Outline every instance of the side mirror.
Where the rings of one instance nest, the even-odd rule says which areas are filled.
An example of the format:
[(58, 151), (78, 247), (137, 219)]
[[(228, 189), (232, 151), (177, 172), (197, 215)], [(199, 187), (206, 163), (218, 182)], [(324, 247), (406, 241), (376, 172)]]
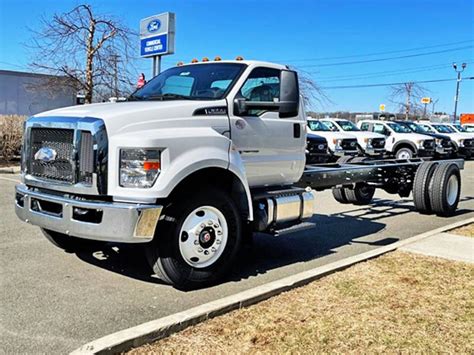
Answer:
[(248, 101), (242, 97), (237, 97), (234, 101), (234, 113), (239, 116), (246, 115), (249, 110), (269, 110), (278, 111), (281, 118), (289, 117), (293, 117), (298, 114), (299, 102), (299, 90), (297, 73), (289, 70), (282, 70), (280, 77), (280, 94), (279, 101)]
[(282, 70), (280, 78), (280, 105), (279, 112), (281, 118), (290, 117), (296, 116), (298, 114), (299, 102), (300, 97), (299, 94), (299, 86), (297, 73), (294, 71), (286, 70)]

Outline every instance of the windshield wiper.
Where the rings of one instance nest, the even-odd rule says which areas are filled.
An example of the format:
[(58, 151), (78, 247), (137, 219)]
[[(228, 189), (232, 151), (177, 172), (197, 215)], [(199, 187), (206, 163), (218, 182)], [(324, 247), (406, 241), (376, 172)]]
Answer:
[(189, 100), (193, 99), (189, 96), (182, 95), (178, 94), (166, 93), (167, 94), (157, 95), (153, 95), (143, 98), (145, 100), (162, 100), (160, 101), (169, 100), (173, 100), (180, 99)]

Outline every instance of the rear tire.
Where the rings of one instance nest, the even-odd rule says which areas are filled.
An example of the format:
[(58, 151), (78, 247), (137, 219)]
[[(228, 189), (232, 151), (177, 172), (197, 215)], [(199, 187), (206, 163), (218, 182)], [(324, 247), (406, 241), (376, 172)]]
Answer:
[(337, 202), (344, 204), (348, 204), (349, 202), (346, 197), (344, 188), (333, 188), (332, 191), (333, 196)]
[(345, 195), (348, 202), (357, 205), (365, 205), (370, 204), (375, 193), (375, 188), (364, 183), (356, 183), (353, 189), (345, 188)]
[(208, 285), (220, 279), (230, 268), (242, 244), (242, 225), (239, 211), (231, 197), (225, 191), (208, 186), (193, 196), (186, 198), (181, 197), (167, 206), (157, 226), (157, 232), (153, 241), (147, 245), (146, 250), (148, 262), (159, 278), (179, 289), (194, 289)]
[(447, 217), (455, 214), (459, 202), (461, 189), (461, 180), (459, 168), (455, 163), (446, 163), (444, 164), (439, 164), (435, 170), (432, 179), (432, 187), (430, 190), (430, 202), (432, 210), (439, 216)]
[(45, 237), (55, 246), (68, 252), (74, 252), (84, 250), (88, 250), (102, 247), (105, 243), (103, 242), (74, 237), (66, 234), (61, 233), (46, 229), (40, 228)]
[(417, 211), (423, 214), (428, 214), (432, 213), (431, 205), (430, 200), (430, 186), (432, 182), (432, 177), (438, 163), (434, 162), (423, 162), (418, 168), (416, 172), (413, 184), (413, 199), (415, 207)]

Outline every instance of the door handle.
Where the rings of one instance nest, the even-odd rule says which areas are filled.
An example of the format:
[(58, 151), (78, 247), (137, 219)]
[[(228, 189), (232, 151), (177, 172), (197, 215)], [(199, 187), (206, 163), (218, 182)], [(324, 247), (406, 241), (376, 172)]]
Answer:
[(299, 123), (294, 123), (293, 128), (293, 134), (294, 138), (300, 138), (301, 136), (301, 127)]

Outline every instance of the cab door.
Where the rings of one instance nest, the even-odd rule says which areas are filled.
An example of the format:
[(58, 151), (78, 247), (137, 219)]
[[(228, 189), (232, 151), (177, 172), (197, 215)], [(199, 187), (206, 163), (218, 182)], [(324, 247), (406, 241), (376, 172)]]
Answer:
[[(249, 109), (240, 115), (235, 109), (231, 110), (230, 118), (231, 138), (234, 146), (240, 154), (245, 167), (248, 182), (250, 186), (272, 185), (293, 183), (299, 179), (304, 169), (305, 159), (305, 131), (304, 112), (296, 112), (294, 117), (280, 117), (279, 108), (277, 106), (264, 109)], [(250, 103), (267, 102), (279, 102), (281, 85), (280, 86), (281, 69), (258, 67), (253, 69), (240, 89), (234, 99), (238, 98)]]

